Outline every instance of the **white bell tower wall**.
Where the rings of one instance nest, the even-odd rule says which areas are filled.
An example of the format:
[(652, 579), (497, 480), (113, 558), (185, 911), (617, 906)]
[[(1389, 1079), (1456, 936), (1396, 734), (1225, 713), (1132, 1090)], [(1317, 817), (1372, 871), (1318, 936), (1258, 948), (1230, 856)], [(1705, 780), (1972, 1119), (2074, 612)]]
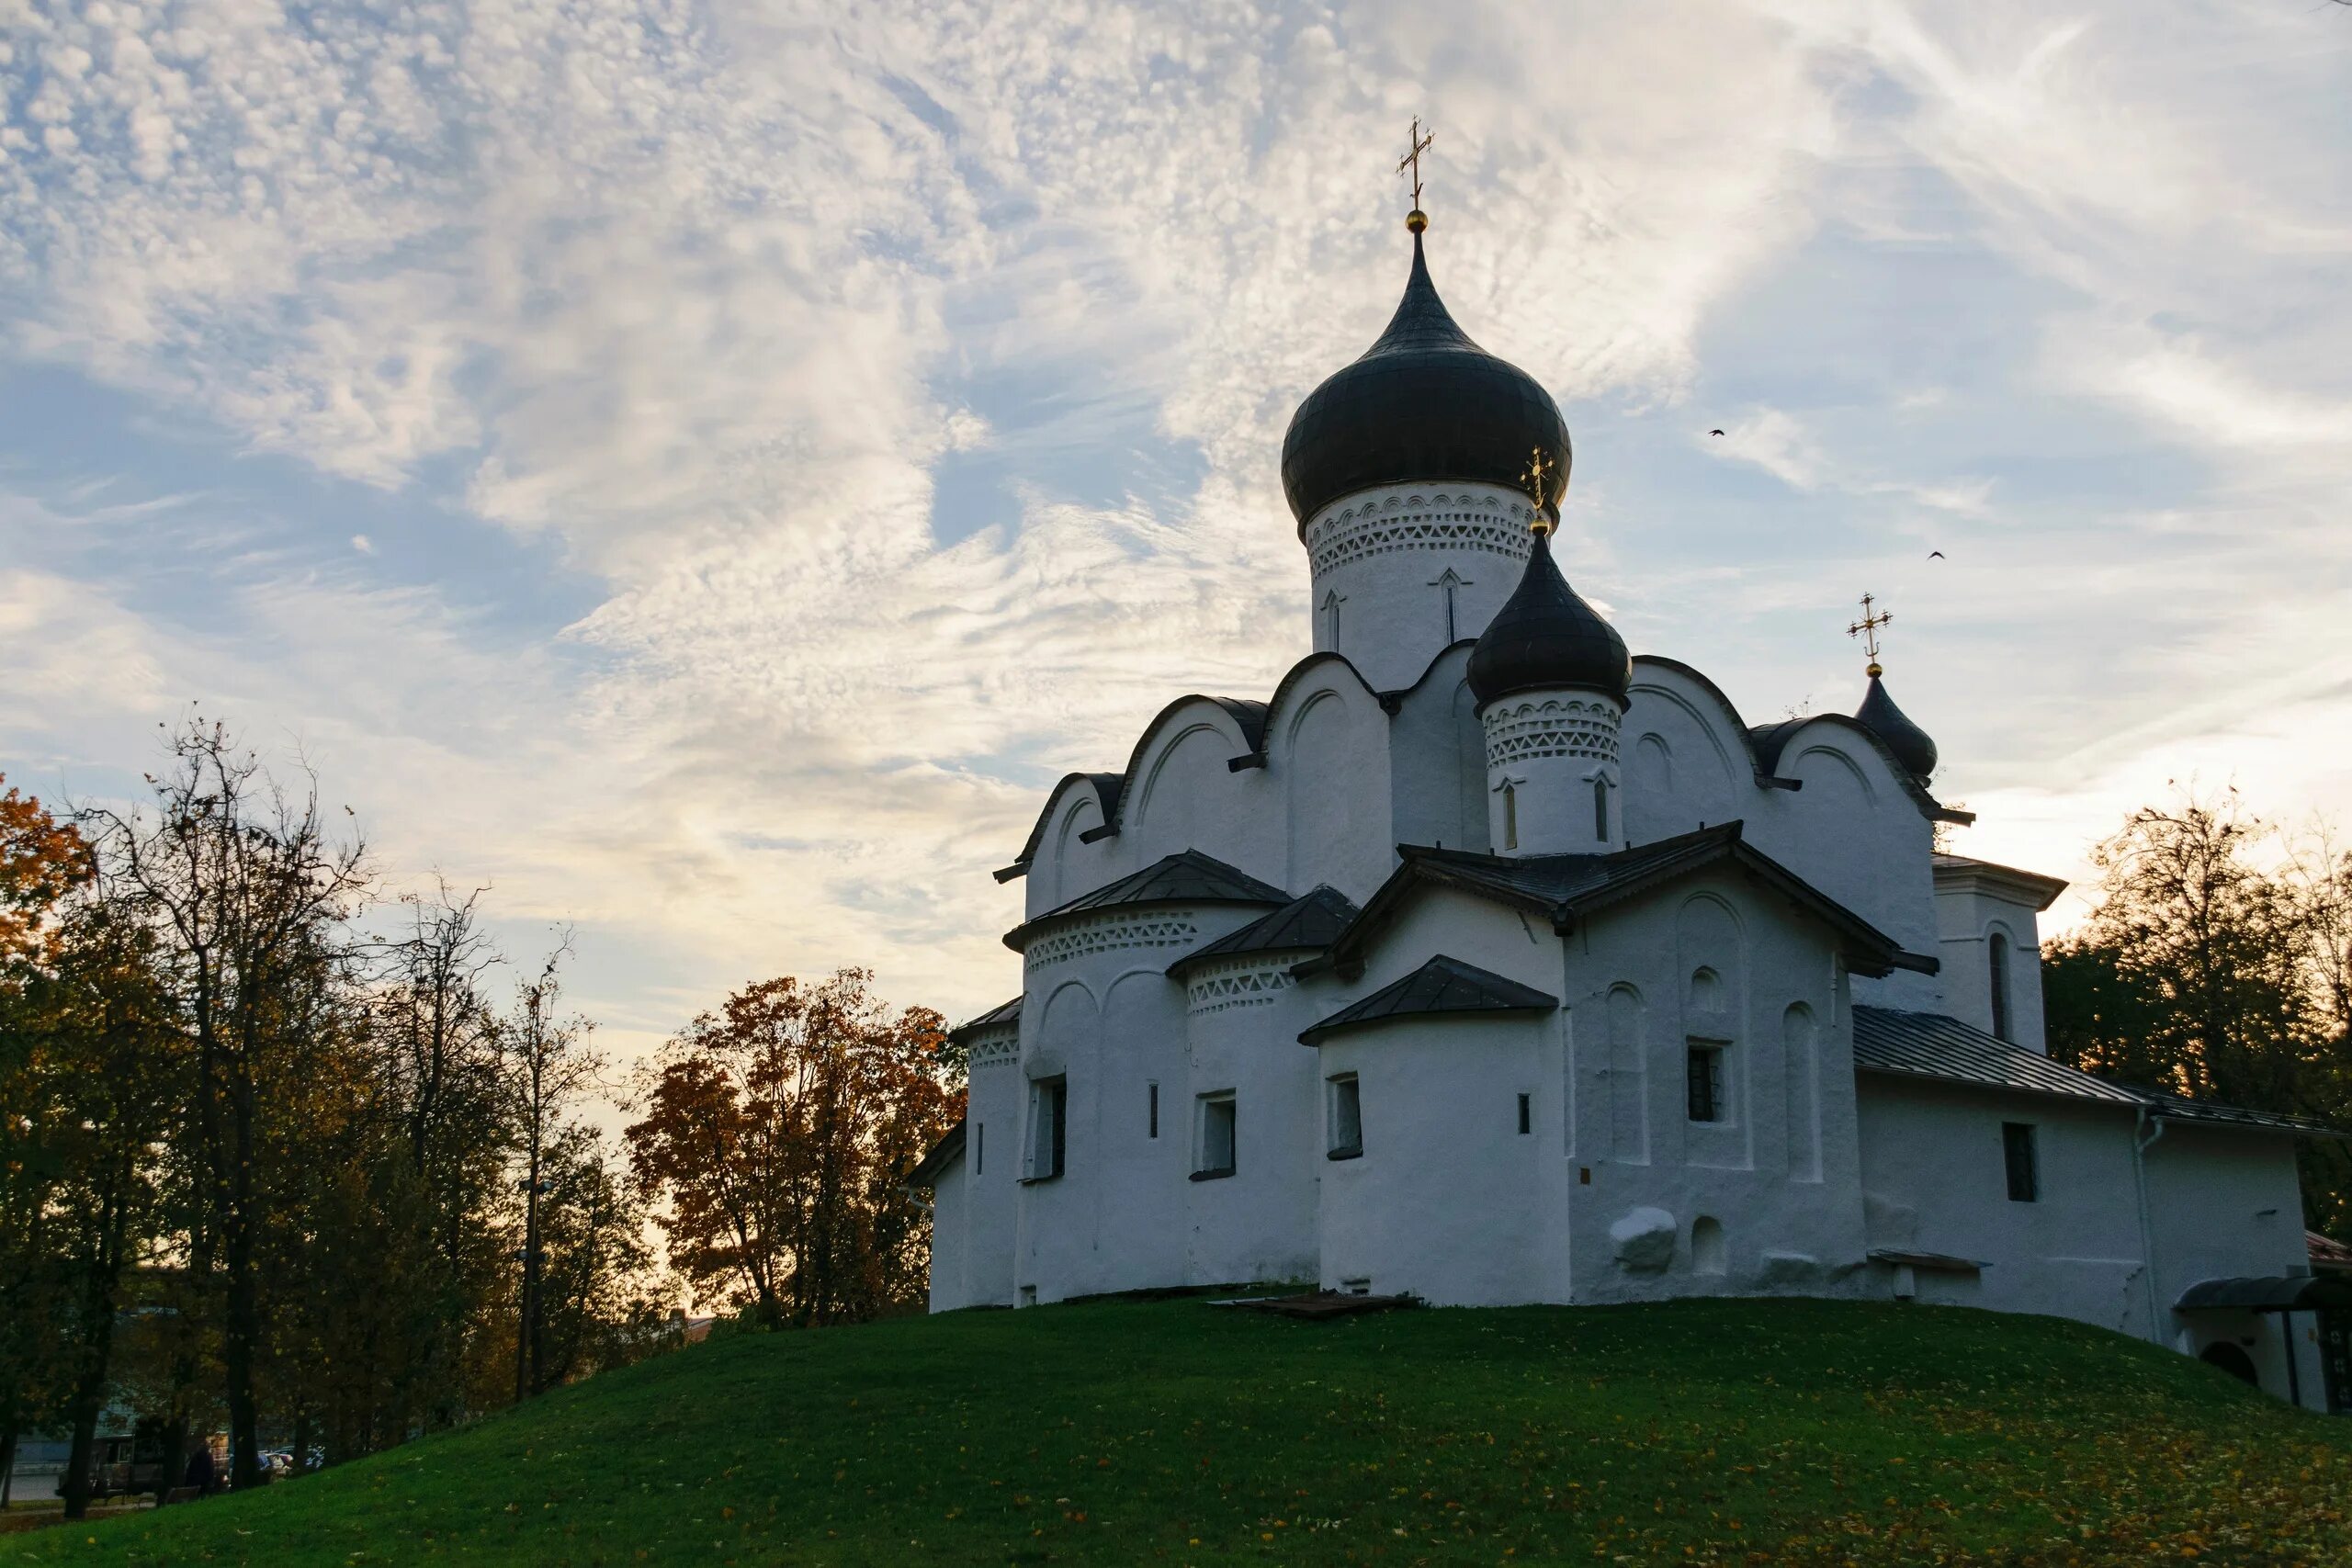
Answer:
[(1418, 680), (1437, 654), (1454, 641), (1477, 637), (1516, 587), (1532, 547), (1532, 508), (1524, 495), (1496, 485), (1448, 481), (1435, 484), (1403, 484), (1351, 493), (1322, 508), (1301, 532), (1312, 573), (1313, 649), (1345, 656), (1375, 691), (1399, 690)]
[(1493, 852), (1505, 856), (1568, 853), (1606, 853), (1626, 846), (1619, 750), (1623, 708), (1612, 697), (1586, 689), (1525, 691), (1498, 699), (1482, 708), (1480, 718), (1486, 746), (1488, 814)]

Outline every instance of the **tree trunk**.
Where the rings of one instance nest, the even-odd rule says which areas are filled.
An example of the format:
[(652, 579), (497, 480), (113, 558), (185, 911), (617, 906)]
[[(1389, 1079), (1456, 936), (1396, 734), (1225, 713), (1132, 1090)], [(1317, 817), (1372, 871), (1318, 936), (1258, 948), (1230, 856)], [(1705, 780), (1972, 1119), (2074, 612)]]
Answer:
[(4, 1512), (9, 1505), (13, 1487), (13, 1472), (18, 1439), (17, 1432), (12, 1429), (0, 1436), (0, 1512)]
[(93, 1487), (93, 1450), (97, 1413), (96, 1403), (85, 1400), (76, 1393), (67, 1464), (60, 1487), (65, 1519), (78, 1520), (85, 1518)]
[(244, 1079), (236, 1085), (232, 1102), (235, 1164), (232, 1175), (232, 1213), (225, 1235), (228, 1275), (223, 1350), (231, 1449), (231, 1487), (243, 1491), (260, 1485), (257, 1407), (254, 1384), (262, 1341), (262, 1314), (255, 1257), (254, 1168), (255, 1144), (254, 1092), (249, 1066)]

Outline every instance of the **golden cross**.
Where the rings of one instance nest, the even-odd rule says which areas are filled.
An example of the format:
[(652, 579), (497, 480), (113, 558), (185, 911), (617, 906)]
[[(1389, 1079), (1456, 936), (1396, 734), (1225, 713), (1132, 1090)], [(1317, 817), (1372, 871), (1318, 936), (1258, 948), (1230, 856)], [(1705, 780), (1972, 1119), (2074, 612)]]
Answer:
[(1860, 602), (1865, 614), (1860, 620), (1849, 626), (1848, 635), (1863, 637), (1869, 661), (1867, 672), (1873, 677), (1883, 673), (1878, 662), (1879, 649), (1877, 635), (1878, 628), (1892, 623), (1891, 612), (1873, 612), (1873, 596), (1866, 592)]
[(1398, 163), (1397, 172), (1401, 178), (1410, 169), (1412, 183), (1412, 208), (1417, 214), (1419, 210), (1423, 186), (1419, 171), (1419, 158), (1431, 144), (1431, 136), (1423, 132), (1417, 115), (1412, 121), (1408, 153)]
[(1535, 512), (1531, 526), (1538, 534), (1549, 533), (1551, 525), (1545, 512), (1549, 475), (1556, 469), (1557, 464), (1547, 457), (1541, 445), (1532, 448), (1529, 468), (1521, 477), (1521, 482), (1527, 486), (1534, 501)]

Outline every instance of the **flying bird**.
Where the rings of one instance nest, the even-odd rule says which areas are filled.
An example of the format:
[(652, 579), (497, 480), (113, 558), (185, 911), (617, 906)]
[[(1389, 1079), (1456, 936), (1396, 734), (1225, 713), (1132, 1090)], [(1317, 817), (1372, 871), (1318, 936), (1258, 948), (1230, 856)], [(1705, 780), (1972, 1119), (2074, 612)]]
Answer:
[(1929, 558), (1934, 559), (1945, 558), (1944, 553), (1939, 550), (1932, 550)]
[(1726, 433), (1722, 429), (1719, 428), (1711, 430), (1711, 436), (1722, 437)]

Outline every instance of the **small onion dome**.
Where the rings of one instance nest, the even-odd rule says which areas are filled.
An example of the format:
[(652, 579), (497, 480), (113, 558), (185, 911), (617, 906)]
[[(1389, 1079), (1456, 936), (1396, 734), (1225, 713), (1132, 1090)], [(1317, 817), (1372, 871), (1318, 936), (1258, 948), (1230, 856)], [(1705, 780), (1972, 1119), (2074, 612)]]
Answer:
[(1318, 510), (1346, 494), (1396, 482), (1484, 481), (1520, 491), (1532, 452), (1540, 448), (1554, 466), (1544, 501), (1555, 503), (1566, 490), (1571, 457), (1568, 431), (1555, 401), (1532, 377), (1480, 349), (1451, 318), (1430, 279), (1419, 230), (1415, 229), (1411, 271), (1403, 298), (1384, 333), (1361, 357), (1326, 379), (1298, 406), (1284, 439), (1281, 468), (1287, 500), (1301, 528)]
[(1547, 533), (1538, 532), (1520, 585), (1476, 641), (1468, 661), (1466, 677), (1480, 707), (1509, 695), (1535, 689), (1580, 688), (1600, 691), (1623, 703), (1627, 699), (1631, 670), (1626, 645), (1617, 632), (1566, 583), (1553, 559)]
[(1881, 739), (1898, 761), (1923, 784), (1932, 773), (1939, 758), (1933, 739), (1902, 712), (1884, 689), (1876, 665), (1870, 669), (1868, 692), (1854, 717)]

